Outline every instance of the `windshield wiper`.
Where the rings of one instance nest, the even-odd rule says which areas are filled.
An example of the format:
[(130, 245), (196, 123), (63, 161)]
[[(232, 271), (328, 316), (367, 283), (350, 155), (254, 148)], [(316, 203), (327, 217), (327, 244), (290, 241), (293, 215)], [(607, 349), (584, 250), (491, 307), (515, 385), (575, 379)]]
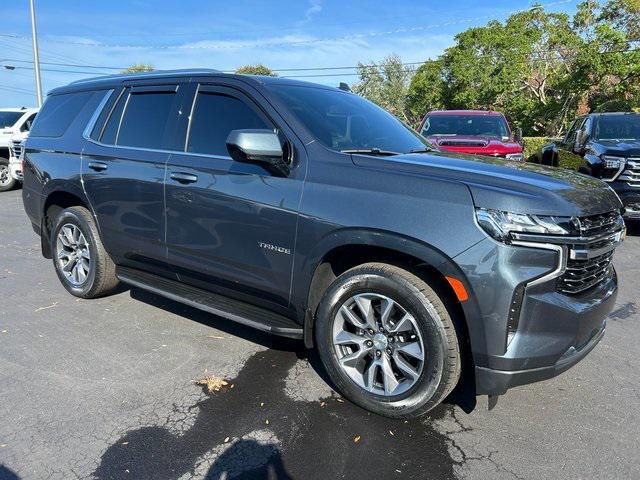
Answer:
[(342, 153), (355, 154), (363, 154), (374, 155), (387, 156), (400, 155), (400, 153), (398, 152), (383, 150), (376, 148), (370, 148), (368, 149), (347, 149), (341, 150)]
[(414, 149), (409, 151), (409, 153), (424, 153), (435, 152), (439, 151), (438, 149), (431, 147), (429, 147), (425, 146), (424, 148)]

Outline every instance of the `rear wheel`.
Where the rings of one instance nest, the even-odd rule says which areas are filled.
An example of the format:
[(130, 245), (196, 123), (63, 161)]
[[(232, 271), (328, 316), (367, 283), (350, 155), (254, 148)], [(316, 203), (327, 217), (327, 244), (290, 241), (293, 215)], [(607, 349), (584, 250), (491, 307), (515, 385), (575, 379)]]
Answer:
[(3, 157), (0, 157), (0, 192), (8, 191), (14, 188), (17, 182), (11, 175), (9, 164), (9, 160)]
[(407, 271), (391, 265), (370, 263), (356, 267), (339, 276), (328, 289), (319, 306), (316, 324), (316, 339), (321, 359), (337, 388), (353, 402), (376, 413), (392, 417), (413, 417), (426, 413), (441, 402), (455, 386), (459, 378), (461, 366), (459, 348), (453, 322), (441, 299), (424, 281)]
[(115, 265), (105, 250), (100, 238), (94, 221), (90, 213), (86, 208), (76, 206), (65, 209), (58, 215), (51, 236), (51, 250), (55, 269), (60, 281), (71, 294), (81, 298), (95, 298), (109, 293), (119, 284), (115, 273)]

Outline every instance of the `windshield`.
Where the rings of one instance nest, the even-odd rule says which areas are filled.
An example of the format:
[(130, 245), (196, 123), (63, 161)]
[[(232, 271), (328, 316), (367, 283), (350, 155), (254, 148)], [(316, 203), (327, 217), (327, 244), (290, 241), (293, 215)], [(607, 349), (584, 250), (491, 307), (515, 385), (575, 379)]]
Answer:
[(13, 126), (20, 118), (25, 112), (14, 112), (0, 111), (0, 128), (9, 127)]
[(280, 85), (270, 85), (268, 88), (281, 99), (319, 142), (331, 149), (339, 151), (352, 150), (367, 150), (372, 149), (386, 152), (407, 153), (413, 150), (421, 150), (433, 148), (426, 140), (380, 107), (357, 95), (342, 91), (302, 86)]
[(484, 136), (501, 138), (509, 138), (509, 131), (505, 119), (500, 115), (476, 115), (454, 114), (448, 114), (444, 115), (431, 115), (427, 116), (421, 132), (423, 136), (433, 136), (437, 135), (450, 136), (458, 135), (465, 136)]
[(600, 140), (640, 140), (640, 115), (628, 115), (609, 115), (601, 116), (598, 121), (595, 133), (595, 139)]

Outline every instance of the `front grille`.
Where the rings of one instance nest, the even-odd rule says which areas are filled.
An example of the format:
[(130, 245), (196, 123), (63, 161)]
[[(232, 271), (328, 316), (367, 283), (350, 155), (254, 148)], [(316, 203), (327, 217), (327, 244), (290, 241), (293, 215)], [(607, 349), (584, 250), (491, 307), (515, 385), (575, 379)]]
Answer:
[(585, 291), (597, 285), (608, 277), (612, 267), (613, 255), (613, 250), (607, 253), (587, 260), (568, 260), (566, 269), (564, 273), (558, 280), (558, 290), (564, 293), (571, 294), (577, 294)]
[(629, 158), (626, 163), (625, 169), (622, 173), (617, 179), (621, 181), (626, 181), (630, 186), (635, 187), (640, 187), (640, 158)]
[(488, 143), (481, 141), (466, 141), (446, 140), (442, 140), (437, 144), (440, 146), (466, 147), (485, 147)]
[(618, 225), (620, 216), (618, 211), (608, 213), (578, 218), (579, 223), (580, 235), (583, 236), (589, 236), (612, 233), (616, 226)]
[(12, 157), (19, 159), (21, 158), (22, 150), (22, 142), (20, 141), (10, 141), (9, 146), (10, 152)]

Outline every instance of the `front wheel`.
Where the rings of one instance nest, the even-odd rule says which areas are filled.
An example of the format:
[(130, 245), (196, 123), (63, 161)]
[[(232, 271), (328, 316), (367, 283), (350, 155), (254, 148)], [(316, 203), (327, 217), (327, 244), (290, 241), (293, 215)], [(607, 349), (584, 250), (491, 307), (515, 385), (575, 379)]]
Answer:
[(95, 298), (110, 293), (119, 284), (115, 272), (115, 265), (104, 248), (94, 221), (89, 211), (85, 207), (76, 206), (65, 209), (58, 215), (51, 236), (51, 249), (55, 270), (64, 287), (73, 295), (82, 298)]
[(414, 417), (424, 414), (440, 403), (454, 388), (459, 378), (461, 366), (459, 347), (453, 322), (443, 302), (429, 285), (408, 271), (391, 265), (371, 263), (356, 267), (339, 276), (326, 291), (318, 309), (315, 331), (320, 356), (326, 369), (339, 391), (353, 402), (375, 413), (391, 417)]
[(9, 160), (0, 156), (0, 192), (12, 190), (15, 186), (17, 182), (12, 176), (10, 170), (9, 164)]

